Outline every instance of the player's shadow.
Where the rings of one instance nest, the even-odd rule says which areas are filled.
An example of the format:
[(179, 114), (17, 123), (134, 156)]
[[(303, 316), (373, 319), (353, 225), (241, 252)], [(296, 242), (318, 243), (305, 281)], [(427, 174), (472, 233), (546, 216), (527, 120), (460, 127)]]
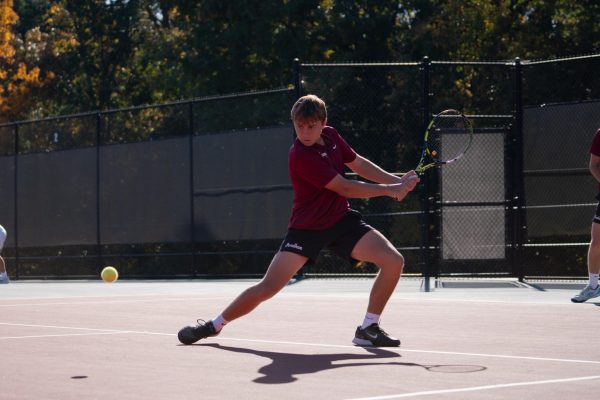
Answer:
[(386, 360), (396, 359), (403, 356), (395, 352), (379, 348), (373, 348), (365, 347), (366, 353), (303, 354), (268, 351), (222, 345), (215, 343), (207, 343), (198, 345), (239, 353), (251, 354), (270, 359), (272, 361), (258, 370), (261, 376), (253, 380), (257, 383), (268, 384), (276, 384), (289, 383), (298, 380), (297, 375), (305, 375), (338, 368), (383, 365), (410, 367), (419, 367), (431, 372), (458, 373), (466, 373), (484, 371), (486, 367), (474, 365), (425, 365), (413, 363)]

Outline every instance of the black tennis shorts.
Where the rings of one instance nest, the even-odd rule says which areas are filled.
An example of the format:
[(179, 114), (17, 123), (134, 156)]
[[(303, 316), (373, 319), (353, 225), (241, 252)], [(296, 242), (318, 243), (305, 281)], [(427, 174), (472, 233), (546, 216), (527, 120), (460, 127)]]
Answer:
[(309, 258), (310, 260), (315, 261), (323, 248), (327, 248), (342, 258), (347, 260), (351, 260), (351, 253), (355, 246), (362, 237), (373, 228), (364, 222), (360, 213), (354, 210), (350, 210), (341, 220), (331, 227), (323, 230), (309, 230), (289, 229), (280, 247), (280, 251), (285, 251), (295, 253)]

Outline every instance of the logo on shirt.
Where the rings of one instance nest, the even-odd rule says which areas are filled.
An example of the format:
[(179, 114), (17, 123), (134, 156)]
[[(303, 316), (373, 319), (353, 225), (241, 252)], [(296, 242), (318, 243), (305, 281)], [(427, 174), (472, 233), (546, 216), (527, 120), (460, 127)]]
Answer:
[(320, 153), (320, 155), (323, 159), (324, 158), (328, 157), (328, 154), (325, 152), (321, 152), (323, 153)]
[(286, 243), (284, 247), (289, 248), (293, 248), (297, 250), (303, 250), (303, 247), (300, 245), (296, 243)]

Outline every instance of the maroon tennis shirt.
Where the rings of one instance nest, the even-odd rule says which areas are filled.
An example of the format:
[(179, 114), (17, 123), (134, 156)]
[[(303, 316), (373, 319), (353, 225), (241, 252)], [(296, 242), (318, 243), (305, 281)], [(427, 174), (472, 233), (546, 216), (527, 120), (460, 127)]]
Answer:
[(354, 161), (356, 153), (346, 142), (333, 127), (327, 126), (322, 129), (321, 135), (325, 143), (324, 147), (318, 144), (306, 146), (296, 139), (290, 149), (288, 163), (290, 177), (294, 193), (292, 213), (288, 227), (292, 229), (317, 230), (329, 228), (345, 216), (349, 209), (349, 204), (346, 198), (324, 187), (338, 174), (344, 176), (345, 164)]
[[(593, 139), (590, 149), (590, 153), (597, 156), (600, 156), (600, 129), (598, 129)], [(599, 182), (598, 189), (600, 193), (600, 184)]]

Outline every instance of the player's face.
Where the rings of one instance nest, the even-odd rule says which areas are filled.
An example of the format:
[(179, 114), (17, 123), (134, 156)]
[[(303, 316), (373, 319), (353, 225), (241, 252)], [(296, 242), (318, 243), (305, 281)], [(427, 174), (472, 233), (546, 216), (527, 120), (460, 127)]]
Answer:
[(323, 144), (323, 141), (321, 137), (321, 132), (325, 125), (326, 121), (312, 120), (294, 120), (294, 126), (297, 138), (300, 142), (306, 146), (311, 146), (316, 143)]

